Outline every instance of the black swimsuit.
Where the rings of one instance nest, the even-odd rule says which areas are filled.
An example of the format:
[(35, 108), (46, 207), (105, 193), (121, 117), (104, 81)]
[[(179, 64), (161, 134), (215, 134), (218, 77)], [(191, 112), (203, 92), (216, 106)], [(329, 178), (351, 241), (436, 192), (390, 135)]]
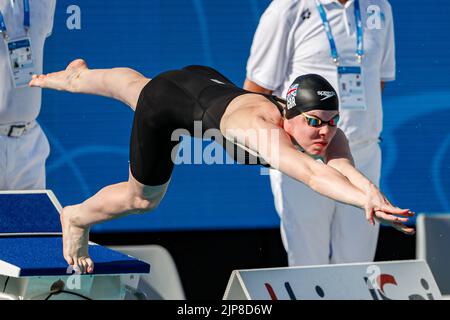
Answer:
[[(189, 66), (182, 69), (165, 72), (152, 79), (143, 89), (140, 94), (135, 112), (130, 147), (130, 166), (133, 177), (140, 182), (150, 186), (162, 185), (168, 181), (173, 170), (172, 151), (180, 141), (172, 141), (172, 133), (177, 129), (186, 129), (193, 137), (196, 133), (194, 129), (194, 121), (202, 121), (202, 134), (209, 129), (220, 129), (220, 122), (223, 115), (230, 102), (236, 97), (250, 92), (235, 86), (230, 80), (214, 69), (203, 66)], [(264, 164), (260, 159), (251, 161), (251, 156), (245, 151), (245, 161), (239, 161), (245, 164)], [(274, 96), (265, 95), (282, 112), (282, 106), (277, 102), (282, 100)], [(231, 156), (236, 159), (237, 150)], [(225, 139), (221, 139), (218, 143), (223, 144)]]

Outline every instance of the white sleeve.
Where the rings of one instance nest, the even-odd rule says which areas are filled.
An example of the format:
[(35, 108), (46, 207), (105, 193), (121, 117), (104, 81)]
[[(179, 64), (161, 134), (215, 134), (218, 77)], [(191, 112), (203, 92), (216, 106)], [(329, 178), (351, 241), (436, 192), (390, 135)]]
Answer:
[(48, 27), (47, 31), (46, 36), (47, 37), (51, 36), (53, 28), (54, 22), (54, 18), (56, 6), (56, 0), (48, 0), (50, 3), (48, 8), (49, 12), (48, 19)]
[(382, 81), (391, 81), (395, 80), (396, 74), (395, 48), (394, 26), (391, 5), (387, 3), (385, 14), (385, 26), (386, 30), (384, 48), (382, 60), (380, 73)]
[(292, 7), (298, 1), (273, 0), (262, 16), (254, 36), (249, 59), (247, 63), (246, 74), (247, 78), (262, 87), (269, 90), (275, 90), (282, 84), (285, 79), (287, 66), (291, 57), (290, 46), (288, 45), (291, 28), (292, 20), (290, 16), (293, 12)]

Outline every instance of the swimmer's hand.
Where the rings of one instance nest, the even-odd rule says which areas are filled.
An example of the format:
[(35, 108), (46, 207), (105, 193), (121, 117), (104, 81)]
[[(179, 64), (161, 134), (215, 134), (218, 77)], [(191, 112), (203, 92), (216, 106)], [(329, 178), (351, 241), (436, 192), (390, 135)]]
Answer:
[(81, 59), (78, 59), (73, 61), (69, 64), (65, 70), (44, 75), (33, 75), (32, 79), (29, 83), (29, 87), (36, 87), (52, 89), (56, 90), (73, 92), (77, 92), (77, 79), (83, 71), (88, 69), (87, 65), (85, 61)]
[(76, 223), (76, 217), (80, 209), (80, 205), (75, 206), (68, 206), (63, 209), (60, 215), (60, 220), (62, 225), (63, 237), (63, 255), (68, 264), (72, 266), (75, 271), (83, 274), (88, 273), (92, 273), (94, 269), (94, 264), (88, 254), (89, 228), (77, 226)]
[(406, 234), (411, 235), (415, 234), (415, 229), (407, 226), (406, 223), (409, 222), (409, 218), (415, 214), (408, 209), (402, 209), (398, 208), (397, 210), (403, 210), (403, 214), (407, 215), (408, 218), (402, 217), (398, 217), (399, 214), (388, 214), (383, 211), (375, 211), (375, 220), (384, 225), (390, 226)]
[(390, 226), (406, 234), (414, 234), (415, 232), (414, 228), (406, 226), (405, 223), (409, 222), (409, 218), (413, 217), (415, 214), (408, 209), (403, 209), (393, 206), (385, 196), (373, 185), (366, 193), (366, 203), (364, 207), (366, 218), (370, 223), (375, 224), (375, 220), (382, 224)]

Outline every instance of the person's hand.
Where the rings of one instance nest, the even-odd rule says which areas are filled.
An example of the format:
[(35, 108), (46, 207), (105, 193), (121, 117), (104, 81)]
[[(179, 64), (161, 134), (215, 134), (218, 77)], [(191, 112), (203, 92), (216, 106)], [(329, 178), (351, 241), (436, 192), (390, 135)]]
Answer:
[(390, 226), (406, 234), (414, 234), (415, 230), (405, 225), (409, 220), (409, 218), (414, 216), (414, 213), (407, 209), (402, 209), (392, 205), (388, 199), (384, 196), (376, 186), (372, 185), (366, 192), (366, 202), (364, 208), (367, 220), (374, 225), (376, 220), (382, 224)]
[[(414, 213), (413, 213), (407, 209), (403, 209), (397, 208), (397, 210), (403, 210), (403, 211), (407, 210), (407, 215), (408, 217), (397, 217), (396, 215), (385, 213), (387, 212), (381, 211), (375, 211), (375, 220), (384, 225), (390, 226), (406, 234), (410, 235), (415, 234), (415, 229), (407, 226), (408, 225), (404, 225), (409, 221), (409, 217), (410, 217), (414, 216)], [(394, 208), (396, 207), (391, 207)]]

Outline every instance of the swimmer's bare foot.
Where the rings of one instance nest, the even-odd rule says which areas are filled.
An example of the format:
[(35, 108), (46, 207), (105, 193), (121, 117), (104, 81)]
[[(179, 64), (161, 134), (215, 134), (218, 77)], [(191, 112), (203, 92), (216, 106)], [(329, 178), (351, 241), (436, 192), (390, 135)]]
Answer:
[(44, 75), (33, 75), (31, 80), (29, 86), (33, 87), (50, 88), (48, 89), (62, 90), (72, 92), (76, 92), (77, 90), (76, 80), (80, 75), (84, 71), (89, 69), (85, 61), (81, 59), (76, 59), (69, 64), (65, 70)]
[(68, 264), (73, 266), (74, 270), (79, 271), (82, 273), (93, 273), (94, 264), (88, 254), (89, 228), (77, 226), (76, 223), (76, 218), (81, 206), (79, 204), (74, 206), (68, 206), (63, 209), (60, 215), (60, 219), (63, 233), (63, 255)]

